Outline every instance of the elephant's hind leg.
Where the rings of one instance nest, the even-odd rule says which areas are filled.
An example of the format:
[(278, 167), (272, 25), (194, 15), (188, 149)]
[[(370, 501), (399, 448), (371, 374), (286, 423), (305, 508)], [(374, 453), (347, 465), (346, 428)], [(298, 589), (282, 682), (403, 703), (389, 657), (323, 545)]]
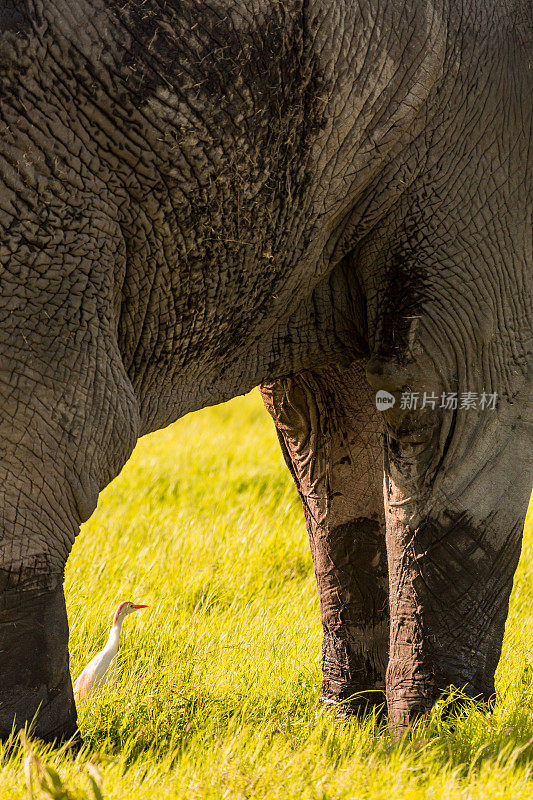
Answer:
[(388, 652), (388, 583), (383, 514), (381, 419), (374, 406), (373, 395), (365, 381), (362, 363), (358, 362), (347, 370), (330, 369), (312, 373), (308, 372), (260, 386), (264, 403), (274, 420), (283, 452), (303, 503), (319, 593), (324, 636), (322, 700), (353, 712), (384, 703), (385, 676)]

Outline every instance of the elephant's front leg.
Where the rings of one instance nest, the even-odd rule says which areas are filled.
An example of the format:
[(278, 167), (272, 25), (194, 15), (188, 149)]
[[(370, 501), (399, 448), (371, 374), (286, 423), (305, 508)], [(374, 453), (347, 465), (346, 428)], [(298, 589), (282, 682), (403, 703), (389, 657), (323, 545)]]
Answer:
[[(28, 724), (33, 735), (49, 742), (72, 737), (78, 726), (69, 669), (68, 626), (63, 587), (64, 567), (80, 523), (89, 517), (95, 507), (99, 491), (118, 473), (135, 445), (139, 423), (137, 403), (110, 330), (94, 319), (56, 328), (43, 301), (43, 308), (27, 319), (23, 328), (0, 329), (0, 360), (5, 367), (0, 378), (0, 740)], [(60, 291), (62, 314), (71, 310)], [(89, 301), (82, 310), (87, 317), (93, 308)], [(79, 294), (64, 292), (78, 305)], [(75, 317), (85, 319), (78, 309)]]
[(346, 371), (331, 369), (284, 379), (260, 387), (264, 402), (274, 420), (284, 455), (303, 503), (320, 599), (323, 628), (323, 672), (322, 699), (352, 712), (384, 702), (385, 676), (388, 652), (388, 578), (383, 523), (381, 423), (361, 367), (359, 363)]

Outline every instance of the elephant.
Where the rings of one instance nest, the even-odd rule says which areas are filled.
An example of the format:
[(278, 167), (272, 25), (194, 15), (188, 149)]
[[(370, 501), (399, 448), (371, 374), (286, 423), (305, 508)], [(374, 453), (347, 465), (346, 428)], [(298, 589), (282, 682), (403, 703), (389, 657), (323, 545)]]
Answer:
[(530, 9), (524, 0), (57, 0), (7, 0), (0, 8), (0, 438), (1, 534), (0, 561), (0, 736), (31, 722), (33, 734), (48, 742), (74, 737), (78, 724), (69, 669), (64, 569), (76, 535), (96, 507), (99, 492), (121, 471), (139, 438), (193, 411), (259, 387), (303, 504), (317, 581), (324, 634), (322, 701), (336, 711), (359, 716), (386, 702), (389, 724), (397, 737), (427, 715), (442, 691), (453, 685), (490, 706), (529, 493), (528, 350), (530, 339), (530, 102), (526, 57)]

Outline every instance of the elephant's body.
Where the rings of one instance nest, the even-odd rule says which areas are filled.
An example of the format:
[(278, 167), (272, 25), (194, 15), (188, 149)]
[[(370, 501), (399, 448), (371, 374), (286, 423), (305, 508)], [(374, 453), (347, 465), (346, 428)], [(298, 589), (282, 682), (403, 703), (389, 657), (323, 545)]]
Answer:
[[(324, 629), (324, 698), (335, 703), (357, 691), (384, 689), (386, 662), (389, 712), (400, 727), (433, 703), (439, 690), (450, 684), (465, 686), (470, 695), (491, 696), (528, 493), (526, 427), (527, 267), (530, 256), (527, 223), (528, 92), (525, 61), (526, 2), (475, 0), (324, 0), (217, 0), (25, 0), (0, 9), (0, 206), (2, 285), (0, 304), (0, 485), (2, 490), (0, 735), (38, 713), (35, 731), (47, 739), (73, 732), (76, 719), (68, 667), (68, 634), (62, 586), (63, 568), (79, 526), (95, 509), (99, 491), (121, 470), (140, 435), (166, 425), (191, 410), (225, 400), (263, 382), (263, 395), (304, 503), (320, 593)], [(499, 393), (495, 411), (374, 410), (372, 388), (393, 391)], [(382, 498), (381, 416), (385, 417), (385, 516)]]

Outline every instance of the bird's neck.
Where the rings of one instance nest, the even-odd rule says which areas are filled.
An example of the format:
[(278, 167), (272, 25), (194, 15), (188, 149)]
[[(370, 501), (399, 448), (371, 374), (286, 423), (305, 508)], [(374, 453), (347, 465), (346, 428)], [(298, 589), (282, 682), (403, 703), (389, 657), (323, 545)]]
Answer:
[(112, 652), (116, 653), (118, 651), (121, 629), (122, 624), (123, 620), (119, 618), (113, 625), (110, 632), (105, 648), (106, 651)]

